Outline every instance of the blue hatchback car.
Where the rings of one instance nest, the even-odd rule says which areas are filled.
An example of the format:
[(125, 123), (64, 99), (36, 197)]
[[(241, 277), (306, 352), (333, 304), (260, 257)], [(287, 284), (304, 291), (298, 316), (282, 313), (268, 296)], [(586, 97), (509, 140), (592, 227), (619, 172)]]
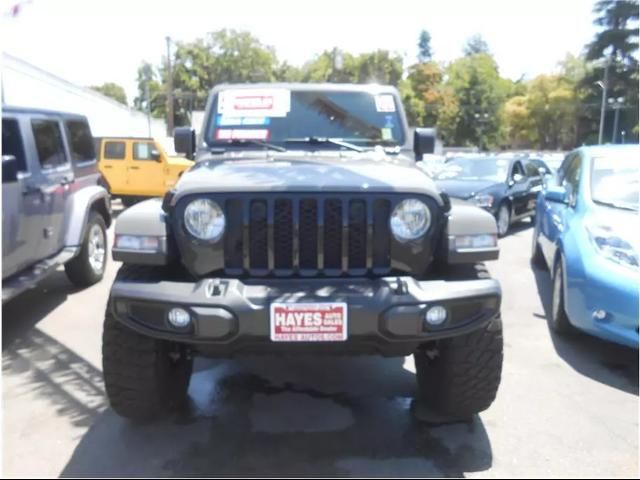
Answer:
[(601, 338), (638, 349), (639, 339), (640, 233), (640, 145), (621, 145), (580, 148), (568, 154), (558, 170), (556, 177), (537, 198), (532, 250), (532, 261), (535, 265), (548, 267), (552, 277), (552, 312), (548, 320), (552, 329), (560, 333), (567, 333), (574, 327)]

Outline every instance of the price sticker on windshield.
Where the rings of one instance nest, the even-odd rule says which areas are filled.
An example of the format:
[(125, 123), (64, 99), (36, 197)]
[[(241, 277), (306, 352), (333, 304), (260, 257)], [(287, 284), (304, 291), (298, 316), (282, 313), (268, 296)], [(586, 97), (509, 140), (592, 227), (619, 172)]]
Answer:
[(217, 129), (216, 134), (216, 140), (260, 140), (264, 141), (269, 139), (269, 130), (265, 129)]
[(218, 96), (218, 113), (223, 117), (258, 117), (262, 118), (267, 117), (285, 117), (289, 113), (291, 106), (291, 98), (290, 91), (285, 89), (234, 89), (221, 91)]
[(395, 112), (396, 108), (394, 99), (393, 95), (387, 94), (375, 95), (375, 103), (377, 112)]

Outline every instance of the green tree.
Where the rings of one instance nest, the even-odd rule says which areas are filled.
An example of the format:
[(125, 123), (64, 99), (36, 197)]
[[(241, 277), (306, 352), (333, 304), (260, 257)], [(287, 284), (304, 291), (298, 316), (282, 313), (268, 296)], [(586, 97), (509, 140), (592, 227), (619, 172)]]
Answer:
[(438, 115), (442, 102), (442, 86), (444, 72), (440, 66), (435, 62), (431, 61), (414, 65), (409, 70), (408, 80), (412, 90), (415, 94), (416, 98), (420, 105), (416, 103), (415, 108), (419, 108), (422, 110), (419, 115), (422, 124), (427, 125), (435, 125), (438, 119)]
[(164, 118), (166, 114), (166, 101), (165, 90), (161, 80), (161, 73), (148, 62), (144, 62), (138, 69), (137, 74), (138, 95), (134, 98), (134, 107), (139, 110), (146, 111), (147, 107), (147, 101), (145, 88), (148, 82), (149, 96), (149, 109), (152, 116), (156, 118)]
[(387, 84), (397, 86), (402, 78), (403, 72), (403, 61), (401, 56), (392, 53), (386, 50), (377, 50), (376, 52), (364, 53), (355, 58), (357, 67), (356, 80), (359, 83), (372, 83)]
[(431, 36), (428, 31), (422, 30), (419, 37), (418, 48), (418, 62), (423, 63), (428, 62), (432, 60), (433, 55), (431, 47)]
[(127, 105), (127, 100), (125, 91), (123, 87), (115, 83), (111, 82), (106, 82), (99, 86), (91, 86), (90, 88), (122, 104)]
[[(595, 3), (594, 12), (596, 16), (594, 23), (599, 29), (594, 38), (585, 48), (586, 59), (593, 62), (593, 67), (586, 72), (581, 85), (585, 92), (584, 102), (587, 107), (580, 113), (579, 142), (596, 142), (599, 127), (601, 91), (596, 82), (604, 80), (605, 63), (609, 62), (608, 97), (624, 97), (626, 106), (621, 112), (620, 121), (620, 130), (632, 131), (638, 123), (638, 110), (639, 70), (637, 57), (638, 47), (638, 14), (639, 4), (637, 0), (600, 0)], [(613, 121), (613, 112), (608, 110), (605, 120), (605, 141), (610, 138)], [(633, 134), (634, 140), (637, 140), (637, 135)]]
[(540, 75), (531, 82), (527, 98), (527, 107), (535, 129), (535, 133), (539, 147), (543, 149), (568, 149), (574, 146), (575, 141), (576, 115), (576, 93), (573, 85), (565, 77), (558, 75)]
[(448, 78), (445, 85), (451, 89), (455, 97), (457, 105), (457, 111), (454, 117), (455, 125), (452, 140), (458, 145), (472, 144), (484, 149), (496, 146), (499, 142), (502, 123), (501, 109), (506, 98), (505, 85), (499, 74), (497, 64), (491, 56), (485, 53), (479, 53), (463, 57), (451, 63), (446, 70)]
[(403, 75), (403, 64), (402, 57), (385, 50), (379, 50), (361, 54), (357, 56), (334, 49), (330, 51), (325, 51), (303, 66), (302, 71), (302, 81), (306, 82), (371, 83), (389, 84), (398, 86)]
[(505, 134), (510, 148), (530, 148), (537, 143), (538, 138), (534, 122), (532, 118), (528, 103), (528, 97), (525, 95), (512, 96), (505, 104), (504, 109)]
[[(206, 37), (190, 42), (179, 42), (172, 54), (173, 74), (175, 125), (188, 124), (190, 111), (194, 109), (204, 109), (209, 90), (217, 84), (224, 83), (266, 82), (277, 80), (280, 75), (294, 75), (293, 70), (287, 66), (279, 65), (273, 48), (263, 44), (248, 32), (227, 29), (209, 33)], [(166, 112), (166, 69), (163, 65), (156, 68), (151, 68), (151, 79), (149, 83), (152, 111), (153, 115), (160, 116)], [(149, 67), (145, 63), (138, 69), (138, 95), (135, 102), (137, 108), (144, 109), (146, 80), (149, 76)]]
[(480, 54), (485, 54), (490, 55), (490, 52), (488, 44), (480, 34), (475, 34), (468, 39), (466, 44), (463, 50), (465, 56), (470, 56)]

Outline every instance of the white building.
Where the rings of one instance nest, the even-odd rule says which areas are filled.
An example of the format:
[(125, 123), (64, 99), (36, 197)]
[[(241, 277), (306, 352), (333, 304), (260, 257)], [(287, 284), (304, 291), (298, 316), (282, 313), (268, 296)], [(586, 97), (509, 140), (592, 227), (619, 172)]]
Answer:
[(97, 137), (108, 136), (152, 137), (166, 139), (166, 124), (163, 120), (151, 119), (149, 123), (145, 114), (122, 104), (91, 89), (74, 84), (9, 54), (3, 52), (1, 77), (2, 93), (2, 105), (38, 108), (83, 114), (88, 118), (93, 135)]

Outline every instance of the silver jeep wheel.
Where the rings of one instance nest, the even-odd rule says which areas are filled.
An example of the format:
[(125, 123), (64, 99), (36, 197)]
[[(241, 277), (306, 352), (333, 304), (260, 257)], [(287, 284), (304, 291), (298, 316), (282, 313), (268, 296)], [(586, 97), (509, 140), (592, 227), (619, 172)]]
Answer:
[(99, 226), (101, 225), (93, 224), (89, 232), (88, 243), (88, 259), (91, 267), (95, 273), (101, 273), (104, 268), (104, 264), (106, 253), (106, 241), (103, 229)]

